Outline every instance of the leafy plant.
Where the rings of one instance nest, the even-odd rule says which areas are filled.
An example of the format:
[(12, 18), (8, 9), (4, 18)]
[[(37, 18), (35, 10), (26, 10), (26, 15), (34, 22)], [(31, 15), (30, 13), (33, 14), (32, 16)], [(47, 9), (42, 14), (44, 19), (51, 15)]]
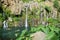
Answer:
[(59, 4), (58, 0), (55, 0), (54, 2), (54, 6), (55, 8), (59, 8)]
[(21, 0), (24, 2), (29, 2), (31, 0)]
[(0, 14), (0, 21), (4, 20), (3, 19), (2, 14)]
[(51, 12), (51, 7), (47, 6), (45, 6), (45, 9), (48, 13)]
[(21, 34), (16, 40), (21, 40), (26, 36), (24, 36), (27, 31), (28, 30), (23, 30)]
[(9, 17), (11, 12), (11, 11), (7, 6), (7, 8), (3, 5), (2, 4), (2, 8), (4, 15), (5, 13), (5, 16)]
[(0, 13), (3, 13), (3, 9), (4, 8), (0, 7)]
[(35, 1), (40, 3), (41, 2), (46, 0), (33, 0)]
[(59, 0), (55, 0), (54, 3), (54, 7), (57, 8), (58, 12), (60, 12), (60, 5), (58, 1)]

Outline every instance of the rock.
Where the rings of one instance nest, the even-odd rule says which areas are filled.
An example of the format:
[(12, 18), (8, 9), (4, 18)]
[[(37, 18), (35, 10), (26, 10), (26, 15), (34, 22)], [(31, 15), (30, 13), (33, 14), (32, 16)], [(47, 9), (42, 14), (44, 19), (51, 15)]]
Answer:
[(1, 4), (7, 8), (9, 8), (11, 10), (11, 14), (20, 14), (21, 9), (23, 5), (23, 2), (19, 0), (1, 0), (0, 3)]
[(37, 32), (33, 34), (32, 35), (32, 40), (45, 40), (46, 36), (46, 34), (40, 31), (38, 32)]
[(12, 21), (12, 18), (10, 17), (7, 18), (9, 19), (7, 20)]

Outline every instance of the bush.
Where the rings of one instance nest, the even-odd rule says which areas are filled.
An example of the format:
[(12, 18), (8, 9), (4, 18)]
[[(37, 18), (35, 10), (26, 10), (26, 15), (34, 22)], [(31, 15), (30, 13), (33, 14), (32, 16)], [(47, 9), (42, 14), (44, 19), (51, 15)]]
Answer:
[(3, 19), (3, 17), (1, 13), (0, 14), (0, 21), (4, 20)]
[(54, 7), (57, 8), (59, 7), (59, 3), (58, 0), (55, 0), (54, 3)]
[(46, 0), (33, 0), (35, 1), (40, 3), (41, 2)]
[(24, 2), (29, 2), (31, 0), (21, 0)]
[(45, 6), (45, 9), (48, 13), (51, 12), (51, 7), (47, 6)]
[(60, 12), (60, 5), (58, 1), (59, 0), (55, 0), (54, 3), (54, 7), (57, 8), (58, 12)]
[(1, 6), (0, 9), (0, 13), (3, 13), (3, 10)]

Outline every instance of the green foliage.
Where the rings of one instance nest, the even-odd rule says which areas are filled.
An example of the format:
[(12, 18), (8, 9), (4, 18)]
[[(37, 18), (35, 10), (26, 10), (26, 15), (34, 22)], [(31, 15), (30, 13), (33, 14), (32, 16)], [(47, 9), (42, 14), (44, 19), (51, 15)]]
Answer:
[(3, 13), (3, 9), (4, 8), (0, 7), (0, 13)]
[(4, 20), (3, 19), (1, 12), (0, 15), (0, 21)]
[(45, 9), (48, 13), (51, 12), (51, 7), (47, 6), (45, 6)]
[[(25, 32), (22, 32), (22, 35), (23, 33), (26, 34), (26, 35), (23, 35), (24, 37), (22, 37), (23, 38), (25, 37), (26, 38), (25, 36), (34, 33), (38, 31), (38, 32), (41, 31), (44, 32), (46, 34), (46, 40), (53, 40), (54, 39), (54, 40), (58, 40), (59, 39), (58, 36), (59, 36), (59, 28), (53, 25), (48, 25), (48, 26), (39, 25), (38, 27), (31, 27), (31, 30), (29, 30), (30, 31), (29, 34), (27, 33), (27, 34)], [(27, 37), (28, 40), (32, 38)], [(18, 37), (21, 38), (21, 37)], [(27, 31), (26, 31), (27, 32)]]
[[(39, 3), (44, 1), (46, 0), (33, 0), (34, 1), (38, 2)], [(27, 2), (32, 1), (32, 0), (22, 0), (23, 2)]]
[(60, 7), (59, 6), (58, 0), (55, 0), (54, 3), (54, 7), (56, 8)]
[(22, 40), (23, 37), (26, 31), (27, 30), (23, 30), (20, 36), (18, 36), (20, 37), (15, 40)]
[(46, 0), (33, 0), (35, 1), (40, 3), (41, 2)]
[[(3, 18), (3, 20), (9, 19), (7, 18), (10, 17), (11, 11), (7, 6), (7, 8), (3, 6), (2, 7), (3, 12), (2, 13), (4, 16), (2, 16)], [(5, 14), (3, 14), (3, 13), (4, 13)]]
[[(51, 24), (48, 25), (49, 26), (39, 25), (37, 27), (31, 27), (31, 30), (29, 30), (29, 33), (27, 33), (27, 30), (26, 33), (25, 33), (26, 35), (23, 35), (23, 37), (21, 38), (21, 37), (18, 38), (25, 39), (27, 38), (28, 40), (32, 38), (30, 36), (32, 34), (38, 31), (38, 32), (41, 31), (44, 32), (46, 34), (46, 40), (58, 40), (59, 39), (59, 35), (60, 35), (59, 33), (60, 29), (55, 25), (57, 23), (58, 24), (58, 20), (52, 18), (50, 18), (48, 20)], [(26, 37), (27, 35), (29, 35), (29, 37)], [(54, 23), (54, 24), (53, 24)], [(24, 33), (24, 32), (23, 32)], [(30, 34), (30, 35), (29, 34)]]
[(16, 21), (20, 21), (20, 18), (18, 17), (13, 17), (12, 20)]
[(50, 30), (48, 33), (46, 39), (47, 37), (47, 40), (50, 40), (48, 39), (52, 40), (53, 40), (53, 38), (56, 40), (60, 39), (58, 38), (59, 34), (58, 36), (59, 32), (59, 28), (57, 28), (54, 26), (48, 26)]
[(58, 12), (60, 12), (60, 5), (58, 8)]
[(8, 7), (6, 8), (3, 4), (2, 9), (3, 7), (3, 11), (5, 14), (5, 16), (9, 17), (11, 12), (11, 11)]
[[(20, 34), (19, 37), (16, 40), (31, 40), (30, 34), (37, 32), (37, 31), (41, 31), (44, 32), (47, 35), (46, 40), (58, 40), (59, 39), (58, 36), (60, 35), (59, 33), (60, 29), (55, 25), (58, 24), (58, 20), (52, 18), (50, 18), (47, 20), (50, 24), (48, 26), (44, 26), (44, 25), (39, 25), (37, 27), (30, 27), (31, 29), (28, 31), (24, 29), (24, 30), (23, 29), (21, 33), (19, 33)], [(35, 18), (36, 19), (40, 18), (39, 14), (40, 14), (40, 9), (36, 9), (34, 8), (32, 10), (33, 13), (32, 13), (33, 15), (30, 15), (30, 14), (27, 15), (29, 16), (29, 22), (32, 18)], [(6, 14), (7, 17), (9, 17), (11, 12), (9, 9), (9, 8), (2, 7), (5, 14)], [(56, 0), (54, 1), (54, 7), (57, 8), (59, 12), (60, 11), (60, 7), (58, 1)], [(19, 17), (16, 17), (14, 15), (12, 15), (12, 19), (13, 19), (13, 21), (20, 21), (20, 16)], [(48, 6), (45, 6), (45, 9), (48, 13), (51, 12), (51, 7)], [(46, 0), (34, 0), (38, 2), (41, 2)], [(2, 18), (2, 14), (0, 14), (0, 19), (2, 21), (4, 19)], [(14, 35), (13, 31), (12, 34), (10, 33), (10, 35), (8, 37), (11, 37), (12, 38), (13, 37), (12, 34)], [(22, 0), (23, 2), (29, 2), (30, 0)], [(25, 18), (25, 12), (24, 11), (23, 18)], [(29, 13), (29, 12), (28, 12)], [(10, 23), (10, 22), (9, 22)], [(12, 23), (12, 22), (11, 22)], [(11, 36), (12, 36), (12, 37)]]
[(24, 2), (29, 2), (31, 0), (21, 0)]
[(58, 1), (59, 0), (55, 0), (54, 3), (54, 7), (57, 8), (58, 12), (60, 12), (60, 5)]
[(54, 23), (58, 23), (58, 20), (56, 19), (50, 18), (49, 17), (48, 22)]
[(4, 11), (7, 16), (8, 17), (9, 17), (11, 12), (8, 8)]

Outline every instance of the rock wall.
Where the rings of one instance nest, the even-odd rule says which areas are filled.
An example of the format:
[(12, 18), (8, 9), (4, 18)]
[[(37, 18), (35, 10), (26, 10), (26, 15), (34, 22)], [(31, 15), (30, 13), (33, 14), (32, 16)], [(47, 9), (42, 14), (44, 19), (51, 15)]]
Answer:
[[(1, 4), (7, 8), (9, 8), (11, 10), (12, 13), (11, 14), (16, 14), (16, 15), (19, 15), (21, 13), (21, 10), (23, 10), (27, 4), (28, 7), (30, 7), (28, 8), (29, 10), (28, 10), (28, 14), (29, 12), (32, 13), (33, 11), (34, 15), (33, 16), (36, 15), (36, 16), (38, 15), (39, 16), (39, 18), (36, 18), (34, 17), (34, 20), (33, 20), (34, 22), (33, 23), (31, 22), (31, 24), (38, 25), (40, 21), (42, 24), (45, 24), (46, 23), (46, 21), (48, 18), (57, 18), (57, 9), (56, 9), (53, 7), (53, 2), (50, 1), (45, 1), (40, 3), (40, 4), (37, 2), (36, 1), (29, 1), (29, 3), (24, 3), (23, 1), (20, 1), (20, 0), (0, 0), (0, 4)], [(45, 8), (45, 6), (51, 7), (51, 12), (48, 13)], [(40, 11), (41, 13), (38, 14), (38, 11)], [(24, 13), (26, 13), (24, 9)], [(25, 18), (24, 18), (25, 16), (23, 16), (24, 20)], [(42, 9), (42, 12), (41, 12), (41, 9)], [(32, 16), (29, 14), (29, 16)], [(40, 16), (42, 17), (40, 18)], [(34, 9), (34, 8), (36, 8)], [(41, 14), (43, 14), (41, 15)], [(48, 8), (49, 9), (49, 8)], [(36, 14), (37, 14), (37, 15)], [(33, 18), (32, 19), (33, 19)], [(45, 19), (46, 18), (46, 19)]]
[(2, 5), (6, 7), (7, 8), (8, 7), (11, 11), (12, 13), (19, 14), (23, 5), (23, 2), (19, 0), (1, 0)]

